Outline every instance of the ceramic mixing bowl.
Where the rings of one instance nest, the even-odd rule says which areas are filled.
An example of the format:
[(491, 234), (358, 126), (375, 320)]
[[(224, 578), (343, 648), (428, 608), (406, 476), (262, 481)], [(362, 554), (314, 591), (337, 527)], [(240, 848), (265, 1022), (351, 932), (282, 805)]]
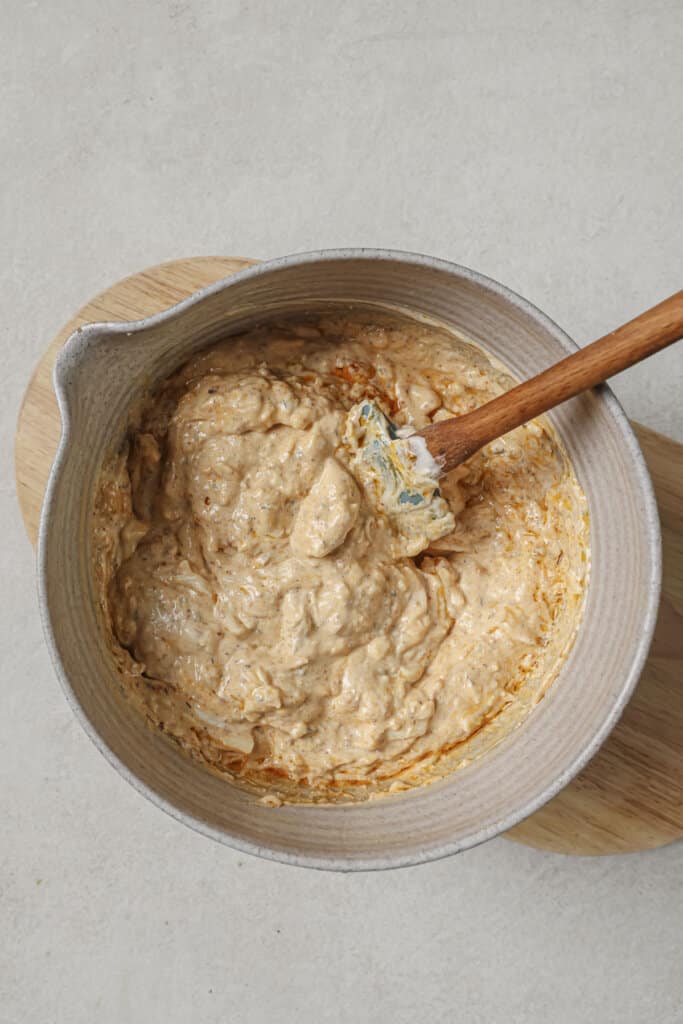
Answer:
[(368, 303), (445, 322), (482, 346), (520, 378), (529, 377), (576, 348), (564, 332), (532, 305), (502, 286), (468, 269), (424, 256), (373, 250), (336, 250), (292, 256), (260, 264), (204, 289), (168, 311), (135, 323), (92, 324), (78, 330), (68, 341), (55, 367), (55, 385), (64, 429), (46, 492), (39, 537), (39, 589), (46, 636), (66, 696), (85, 729), (104, 755), (133, 786), (174, 817), (204, 834), (239, 849), (289, 863), (340, 870), (387, 868), (435, 859), (468, 848), (510, 828), (557, 793), (593, 755), (616, 722), (636, 682), (647, 653), (656, 616), (660, 579), (660, 549), (657, 511), (644, 461), (628, 422), (613, 394), (605, 387), (570, 401), (551, 414), (589, 500), (593, 565), (583, 618), (572, 650), (547, 695), (516, 730), (478, 760), (428, 787), (359, 804), (263, 807), (253, 795), (208, 772), (145, 723), (124, 697), (97, 616), (91, 565), (89, 519), (102, 458), (123, 436), (127, 411), (145, 387), (166, 376), (198, 349), (269, 316), (331, 302)]

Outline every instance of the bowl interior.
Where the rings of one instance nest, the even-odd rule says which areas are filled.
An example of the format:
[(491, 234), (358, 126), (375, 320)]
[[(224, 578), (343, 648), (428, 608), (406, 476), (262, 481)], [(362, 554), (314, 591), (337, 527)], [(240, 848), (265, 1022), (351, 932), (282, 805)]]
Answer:
[(136, 324), (93, 325), (73, 335), (58, 362), (55, 380), (65, 429), (45, 500), (39, 545), (41, 604), (48, 642), (68, 699), (91, 737), (129, 781), (167, 811), (206, 834), (241, 849), (295, 863), (340, 869), (388, 867), (431, 859), (471, 846), (515, 824), (560, 789), (595, 751), (615, 721), (638, 676), (649, 645), (658, 599), (659, 561), (657, 514), (644, 462), (620, 407), (607, 387), (577, 398), (550, 414), (589, 500), (593, 568), (583, 619), (574, 647), (547, 695), (519, 727), (482, 758), (441, 781), (409, 793), (356, 805), (262, 807), (254, 796), (207, 772), (146, 726), (124, 697), (96, 619), (89, 546), (89, 519), (97, 476), (105, 452), (120, 438), (128, 407), (144, 387), (164, 376), (201, 347), (275, 313), (333, 302), (370, 303), (436, 319), (461, 331), (507, 365), (517, 377), (529, 377), (573, 349), (571, 341), (545, 316), (504, 288), (468, 270), (434, 260), (402, 254), (360, 251), (313, 254), (265, 263), (211, 287), (172, 310)]

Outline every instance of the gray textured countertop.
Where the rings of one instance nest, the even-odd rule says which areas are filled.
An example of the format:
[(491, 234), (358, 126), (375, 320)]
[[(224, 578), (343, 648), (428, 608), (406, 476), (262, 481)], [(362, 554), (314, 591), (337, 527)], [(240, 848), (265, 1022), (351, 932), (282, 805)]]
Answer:
[[(593, 338), (682, 287), (683, 136), (681, 132), (683, 9), (678, 2), (477, 3), (184, 0), (157, 2), (63, 0), (58, 4), (1, 5), (0, 208), (3, 367), (1, 515), (4, 532), (0, 741), (0, 915), (0, 1020), (25, 1024), (112, 1022), (401, 1022), (669, 1024), (683, 1020), (683, 844), (628, 858), (577, 859), (539, 853), (500, 839), (448, 861), (393, 873), (338, 876), (287, 868), (239, 855), (192, 834), (136, 795), (97, 754), (66, 707), (44, 649), (34, 593), (32, 553), (19, 520), (13, 488), (12, 438), (19, 402), (32, 366), (57, 328), (90, 296), (127, 273), (164, 259), (206, 252), (263, 257), (334, 245), (376, 245), (428, 252), (477, 268), (528, 296), (582, 342)], [(683, 441), (683, 349), (680, 345), (615, 381), (628, 414)]]

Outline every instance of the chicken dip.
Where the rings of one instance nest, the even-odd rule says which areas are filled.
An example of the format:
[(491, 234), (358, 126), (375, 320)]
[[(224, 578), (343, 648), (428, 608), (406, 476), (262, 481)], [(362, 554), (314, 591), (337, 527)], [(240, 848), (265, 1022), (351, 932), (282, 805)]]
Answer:
[(412, 510), (387, 516), (360, 468), (353, 409), (369, 398), (398, 426), (415, 426), (467, 412), (511, 387), (514, 380), (476, 346), (435, 325), (359, 312), (333, 312), (267, 324), (202, 351), (146, 398), (133, 415), (123, 446), (103, 466), (94, 511), (95, 576), (104, 624), (125, 690), (149, 721), (202, 763), (264, 793), (266, 802), (362, 798), (427, 782), (475, 756), (521, 720), (554, 678), (578, 628), (589, 567), (587, 503), (563, 450), (547, 421), (535, 421), (490, 444), (440, 483), (446, 511), (436, 532)]

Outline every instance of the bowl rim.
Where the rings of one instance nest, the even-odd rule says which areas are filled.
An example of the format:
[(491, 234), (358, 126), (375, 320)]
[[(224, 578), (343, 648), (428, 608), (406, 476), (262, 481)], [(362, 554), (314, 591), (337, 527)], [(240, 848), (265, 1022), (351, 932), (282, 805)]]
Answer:
[[(66, 700), (89, 739), (112, 766), (139, 793), (176, 820), (207, 837), (239, 851), (289, 865), (342, 872), (384, 870), (432, 862), (476, 846), (508, 831), (548, 802), (571, 781), (599, 749), (620, 718), (640, 676), (650, 648), (658, 613), (662, 571), (661, 531), (655, 494), (646, 462), (630, 422), (614, 392), (604, 383), (597, 390), (614, 418), (634, 470), (633, 478), (642, 498), (649, 553), (646, 611), (627, 673), (607, 715), (573, 760), (531, 799), (491, 825), (478, 830), (464, 838), (403, 854), (385, 854), (361, 858), (290, 852), (237, 837), (182, 810), (143, 781), (117, 755), (86, 716), (61, 661), (49, 613), (47, 589), (47, 556), (49, 527), (56, 488), (71, 440), (71, 419), (65, 389), (64, 371), (67, 359), (78, 345), (88, 349), (102, 333), (131, 334), (166, 322), (215, 294), (247, 280), (285, 269), (314, 263), (340, 261), (390, 261), (437, 270), (487, 288), (545, 328), (569, 355), (580, 347), (555, 321), (524, 297), (492, 278), (452, 261), (409, 251), (362, 247), (313, 250), (279, 257), (254, 264), (210, 284), (165, 310), (135, 321), (99, 321), (82, 326), (71, 334), (57, 356), (53, 372), (53, 383), (63, 428), (47, 483), (41, 511), (36, 560), (39, 609), (46, 645)], [(320, 805), (340, 811), (345, 805)]]

